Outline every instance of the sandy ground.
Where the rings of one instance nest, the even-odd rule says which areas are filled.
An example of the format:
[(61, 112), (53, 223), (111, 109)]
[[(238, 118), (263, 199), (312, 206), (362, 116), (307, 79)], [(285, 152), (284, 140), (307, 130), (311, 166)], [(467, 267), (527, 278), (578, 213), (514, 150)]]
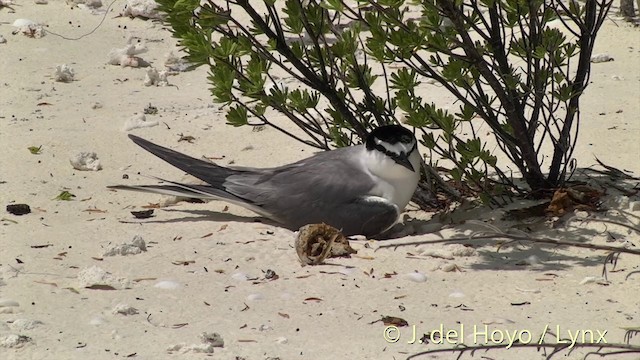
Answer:
[[(261, 132), (227, 126), (221, 111), (211, 102), (204, 68), (168, 77), (169, 87), (143, 86), (146, 69), (107, 65), (109, 50), (124, 47), (130, 38), (142, 40), (149, 50), (139, 56), (160, 70), (175, 43), (167, 29), (150, 21), (116, 16), (124, 4), (118, 0), (102, 25), (91, 35), (72, 41), (50, 34), (38, 39), (12, 33), (14, 19), (23, 18), (48, 24), (47, 30), (75, 39), (98, 25), (102, 16), (55, 0), (41, 6), (25, 0), (11, 10), (0, 8), (0, 34), (8, 41), (0, 47), (0, 190), (0, 359), (155, 359), (190, 358), (239, 359), (402, 359), (424, 350), (505, 341), (537, 342), (545, 332), (547, 341), (555, 341), (549, 332), (590, 342), (623, 343), (624, 327), (640, 326), (640, 257), (623, 254), (605, 282), (601, 278), (605, 251), (516, 243), (497, 250), (496, 243), (381, 247), (385, 245), (455, 237), (488, 230), (480, 222), (505, 230), (524, 227), (522, 222), (502, 220), (505, 210), (469, 209), (434, 217), (409, 209), (405, 222), (414, 235), (384, 242), (352, 241), (358, 256), (328, 260), (326, 265), (301, 267), (293, 247), (294, 233), (258, 220), (251, 212), (221, 203), (197, 204), (185, 203), (156, 210), (152, 219), (136, 220), (129, 212), (162, 200), (158, 195), (109, 191), (106, 185), (149, 183), (140, 173), (172, 179), (182, 179), (182, 173), (135, 146), (122, 130), (126, 121), (152, 104), (159, 112), (146, 118), (160, 125), (130, 132), (197, 157), (203, 155), (219, 158), (218, 163), (263, 166), (283, 164), (309, 155), (312, 151), (269, 128)], [(576, 154), (580, 168), (595, 164), (595, 155), (607, 164), (639, 174), (640, 38), (638, 30), (612, 17), (602, 29), (594, 52), (610, 54), (616, 61), (594, 64), (591, 84), (583, 98), (581, 138)], [(533, 223), (534, 235), (601, 245), (640, 247), (640, 234), (612, 224), (573, 221), (550, 228)], [(638, 225), (640, 202), (638, 195), (625, 196), (611, 188), (603, 201), (608, 210), (591, 216)], [(96, 152), (103, 169), (99, 171), (77, 171), (70, 164), (69, 157), (80, 151)], [(533, 349), (511, 349), (475, 354), (496, 359), (541, 359), (544, 354)], [(147, 246), (137, 254), (107, 256), (116, 245), (140, 243), (140, 237)], [(54, 81), (55, 65), (68, 64), (75, 70), (75, 81), (68, 83)], [(4, 212), (5, 205), (28, 203), (33, 212), (20, 217)], [(393, 328), (379, 321), (385, 315), (404, 319), (410, 326)], [(53, 200), (64, 190), (76, 195), (71, 201)], [(437, 343), (438, 331), (452, 331), (448, 339)], [(179, 134), (195, 136), (195, 142), (178, 142)], [(579, 359), (586, 350), (577, 350), (564, 358)], [(28, 146), (42, 146), (40, 155), (30, 154)], [(456, 358), (446, 353), (419, 358)], [(424, 334), (434, 334), (433, 339), (420, 344)], [(434, 100), (447, 95), (429, 92)]]

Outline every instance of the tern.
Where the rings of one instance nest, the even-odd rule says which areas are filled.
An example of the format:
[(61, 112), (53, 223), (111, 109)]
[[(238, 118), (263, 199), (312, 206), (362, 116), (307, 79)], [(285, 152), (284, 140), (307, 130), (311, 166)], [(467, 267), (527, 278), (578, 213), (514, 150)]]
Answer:
[(417, 140), (411, 131), (399, 125), (385, 125), (374, 129), (363, 144), (321, 152), (310, 157), (290, 164), (272, 168), (224, 167), (157, 145), (134, 135), (128, 137), (136, 144), (170, 164), (203, 181), (206, 185), (187, 184), (156, 178), (165, 184), (155, 185), (115, 185), (108, 188), (157, 193), (182, 197), (221, 200), (241, 206), (293, 230), (308, 224), (325, 223), (339, 229), (345, 236), (358, 235), (373, 237), (386, 231), (395, 224), (414, 193), (420, 178), (421, 158), (417, 149)]

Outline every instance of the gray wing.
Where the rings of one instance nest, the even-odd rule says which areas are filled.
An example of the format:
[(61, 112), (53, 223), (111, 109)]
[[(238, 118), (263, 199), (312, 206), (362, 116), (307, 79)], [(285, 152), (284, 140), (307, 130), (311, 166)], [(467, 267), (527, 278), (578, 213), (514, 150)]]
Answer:
[(273, 218), (294, 230), (306, 224), (323, 222), (342, 230), (345, 235), (361, 234), (369, 236), (377, 234), (387, 229), (396, 222), (399, 212), (396, 205), (380, 198), (373, 200), (368, 196), (376, 185), (371, 177), (362, 172), (355, 156), (349, 156), (361, 150), (361, 147), (348, 147), (320, 153), (312, 157), (292, 164), (277, 168), (252, 172), (250, 176), (248, 172), (229, 176), (223, 184), (227, 192), (251, 202), (254, 206), (258, 206)]
[(135, 136), (128, 135), (135, 143), (174, 166), (205, 182), (210, 185), (192, 185), (163, 180), (172, 185), (113, 186), (111, 188), (129, 190), (153, 192), (180, 196), (221, 199), (240, 205), (283, 224), (287, 227), (295, 230), (307, 224), (323, 222), (342, 230), (345, 235), (361, 234), (369, 236), (379, 234), (394, 224), (399, 214), (396, 205), (380, 198), (373, 200), (368, 196), (375, 185), (371, 177), (360, 171), (356, 156), (348, 156), (363, 150), (360, 146), (351, 147), (322, 152), (311, 157), (292, 164), (270, 169), (240, 168), (226, 168), (201, 160), (155, 144)]

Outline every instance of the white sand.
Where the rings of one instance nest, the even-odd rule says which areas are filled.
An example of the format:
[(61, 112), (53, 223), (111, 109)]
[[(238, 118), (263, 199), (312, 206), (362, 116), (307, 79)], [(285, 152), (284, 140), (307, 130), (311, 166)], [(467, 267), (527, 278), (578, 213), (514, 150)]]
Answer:
[[(48, 24), (47, 30), (77, 38), (97, 25), (102, 17), (55, 0), (40, 6), (24, 0), (12, 11), (0, 9), (0, 33), (8, 42), (0, 45), (0, 200), (3, 210), (0, 232), (0, 359), (176, 359), (180, 353), (213, 352), (214, 359), (402, 359), (416, 352), (448, 346), (408, 344), (414, 324), (418, 335), (440, 329), (464, 329), (463, 337), (453, 341), (473, 345), (473, 329), (521, 334), (537, 341), (547, 324), (553, 333), (559, 328), (563, 338), (578, 331), (606, 332), (606, 342), (623, 342), (624, 327), (640, 326), (640, 257), (622, 254), (607, 286), (595, 281), (601, 276), (604, 251), (534, 246), (522, 243), (496, 251), (496, 244), (486, 243), (469, 252), (459, 245), (427, 245), (377, 249), (383, 242), (351, 242), (359, 255), (349, 259), (330, 259), (327, 265), (300, 267), (293, 245), (293, 232), (258, 222), (252, 212), (222, 203), (196, 204), (184, 203), (157, 211), (152, 219), (135, 220), (129, 212), (161, 200), (158, 195), (106, 190), (106, 185), (149, 183), (137, 172), (179, 180), (183, 174), (133, 144), (122, 130), (126, 120), (141, 114), (149, 104), (158, 107), (158, 115), (146, 115), (147, 121), (158, 121), (160, 125), (130, 132), (195, 156), (225, 157), (218, 163), (263, 166), (283, 164), (309, 155), (312, 151), (269, 128), (261, 132), (227, 126), (221, 111), (210, 100), (205, 68), (168, 77), (169, 87), (144, 86), (146, 69), (107, 65), (109, 50), (124, 47), (130, 37), (139, 37), (149, 51), (136, 55), (160, 70), (175, 43), (166, 29), (150, 21), (115, 16), (124, 4), (119, 0), (96, 33), (73, 42), (50, 34), (38, 39), (12, 34), (15, 19), (24, 18)], [(638, 121), (640, 110), (640, 38), (638, 30), (620, 21), (606, 21), (594, 52), (611, 54), (616, 61), (594, 64), (588, 92), (582, 98), (582, 126), (576, 156), (582, 168), (593, 164), (595, 155), (607, 164), (639, 174), (640, 132)], [(572, 223), (569, 227), (535, 233), (566, 240), (621, 246), (624, 242), (640, 248), (640, 235), (614, 225)], [(419, 233), (393, 242), (447, 238), (486, 229), (448, 218), (428, 220), (429, 216), (411, 210), (411, 225)], [(637, 227), (640, 214), (639, 195), (627, 198), (612, 189), (604, 201), (611, 209), (627, 212)], [(504, 230), (517, 223), (499, 220), (504, 210), (476, 209), (451, 218), (484, 220)], [(77, 171), (69, 164), (69, 158), (81, 152), (95, 152), (103, 168), (99, 171)], [(411, 325), (400, 329), (401, 339), (394, 343), (385, 341), (381, 316), (398, 316)], [(534, 349), (476, 353), (497, 359), (543, 359)], [(143, 239), (147, 249), (133, 252), (138, 254), (103, 256), (115, 247), (131, 249), (136, 235)], [(55, 67), (64, 63), (74, 68), (74, 82), (54, 82)], [(19, 217), (3, 212), (10, 203), (29, 203), (33, 213)], [(77, 196), (71, 201), (52, 200), (64, 189)], [(596, 215), (601, 218), (622, 219), (616, 210)], [(195, 143), (177, 142), (178, 134), (195, 136)], [(42, 145), (42, 154), (32, 155), (26, 148)], [(278, 279), (265, 280), (266, 270), (274, 270)], [(439, 354), (432, 358), (451, 359), (453, 354)], [(428, 93), (435, 101), (447, 94)], [(608, 243), (606, 230), (617, 238)]]

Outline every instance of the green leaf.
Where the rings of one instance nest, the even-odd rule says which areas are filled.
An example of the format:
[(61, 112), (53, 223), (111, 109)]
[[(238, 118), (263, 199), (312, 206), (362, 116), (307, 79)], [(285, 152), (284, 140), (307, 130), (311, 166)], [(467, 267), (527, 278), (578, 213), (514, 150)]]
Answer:
[(342, 1), (338, 0), (323, 0), (320, 4), (320, 6), (328, 10), (332, 10), (334, 11), (341, 12), (340, 13), (344, 11), (344, 5)]
[(451, 176), (454, 180), (459, 182), (462, 181), (462, 176), (463, 174), (461, 170), (457, 168), (454, 168), (449, 171), (449, 172)]
[(65, 190), (66, 191), (63, 191), (57, 196), (52, 200), (66, 201), (69, 201), (76, 197), (75, 195)]
[(246, 108), (242, 106), (238, 106), (234, 107), (231, 107), (228, 112), (226, 116), (227, 124), (231, 125), (235, 127), (243, 126), (248, 124), (248, 116)]
[(307, 89), (302, 90), (296, 89), (289, 94), (289, 98), (291, 106), (299, 112), (303, 112), (307, 109), (316, 107), (320, 98), (317, 94), (311, 95)]
[(460, 113), (454, 114), (462, 121), (470, 121), (475, 117), (476, 113), (473, 107), (473, 106), (466, 104), (460, 106)]
[(479, 194), (479, 197), (481, 201), (484, 205), (488, 205), (491, 204), (491, 197), (486, 193), (483, 192)]
[(422, 140), (422, 144), (429, 149), (432, 150), (435, 148), (436, 141), (435, 141), (433, 133), (429, 132), (428, 132), (424, 134), (423, 135)]
[(390, 75), (391, 81), (391, 89), (410, 91), (411, 92), (421, 83), (417, 79), (417, 74), (415, 70), (406, 68), (402, 68), (395, 72)]
[(283, 11), (287, 16), (283, 18), (286, 26), (286, 30), (294, 34), (299, 35), (303, 33), (304, 29), (304, 24), (302, 20), (301, 9), (300, 4), (298, 0), (287, 0), (283, 9)]
[(42, 145), (41, 145), (37, 147), (36, 146), (32, 146), (28, 147), (28, 151), (29, 150), (31, 154), (37, 155), (42, 153)]
[(216, 61), (216, 66), (212, 66), (208, 79), (212, 86), (211, 91), (214, 98), (214, 101), (224, 103), (232, 101), (233, 99), (232, 91), (235, 77), (235, 70), (229, 67), (227, 64), (220, 61)]

